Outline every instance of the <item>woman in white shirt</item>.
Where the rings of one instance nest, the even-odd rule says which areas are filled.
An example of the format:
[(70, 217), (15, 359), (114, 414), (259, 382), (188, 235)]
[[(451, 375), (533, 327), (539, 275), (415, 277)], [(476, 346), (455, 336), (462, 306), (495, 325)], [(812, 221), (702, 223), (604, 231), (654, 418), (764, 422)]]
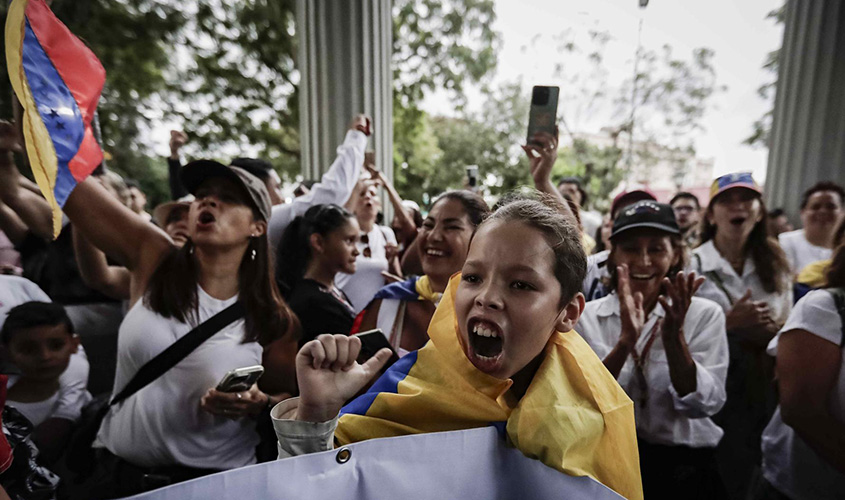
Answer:
[[(190, 206), (188, 242), (179, 249), (165, 233), (124, 208), (93, 179), (81, 181), (68, 198), (63, 210), (82, 234), (108, 255), (125, 264), (131, 273), (130, 308), (119, 330), (117, 366), (114, 393), (121, 391), (140, 368), (198, 325), (239, 300), (244, 306), (245, 317), (224, 327), (161, 376), (110, 410), (102, 422), (96, 444), (100, 446), (94, 498), (121, 497), (213, 472), (254, 464), (258, 439), (254, 417), (293, 388), (292, 358), (297, 344), (289, 333), (294, 319), (276, 287), (266, 234), (272, 206), (264, 183), (242, 169), (207, 160), (192, 162), (181, 169), (182, 183), (196, 197)], [(240, 393), (223, 393), (213, 389), (229, 370), (259, 364), (266, 369), (260, 384)]]
[(827, 289), (811, 291), (796, 304), (786, 323), (769, 347), (769, 353), (777, 356), (777, 371), (780, 399), (780, 406), (762, 435), (763, 475), (768, 483), (758, 495), (759, 499), (828, 500), (845, 498), (845, 352), (845, 245), (840, 245), (836, 251), (827, 278)]
[(686, 263), (685, 247), (671, 206), (650, 201), (641, 201), (623, 210), (614, 222), (608, 266), (611, 272), (611, 294), (588, 303), (576, 327), (634, 402), (644, 494), (646, 498), (723, 498), (724, 492), (714, 458), (714, 450), (722, 435), (722, 430), (709, 419), (724, 403), (728, 355), (723, 312), (714, 302), (692, 296), (704, 280), (681, 271)]
[(378, 189), (376, 185), (368, 184), (363, 187), (354, 206), (354, 212), (361, 230), (361, 235), (358, 245), (359, 254), (356, 263), (356, 270), (354, 274), (338, 273), (335, 284), (349, 297), (356, 314), (365, 308), (375, 295), (385, 284), (384, 274), (390, 270), (389, 262), (398, 247), (392, 228), (376, 224), (376, 219), (381, 206), (378, 197)]
[(717, 459), (730, 499), (745, 499), (749, 482), (760, 462), (760, 436), (776, 405), (773, 383), (773, 360), (765, 352), (765, 347), (787, 318), (792, 302), (791, 275), (788, 263), (776, 240), (767, 236), (767, 211), (762, 199), (761, 190), (749, 173), (736, 173), (718, 177), (711, 187), (711, 198), (702, 222), (701, 245), (695, 249), (692, 261), (693, 269), (708, 279), (698, 291), (697, 296), (710, 299), (720, 305), (725, 313), (730, 360), (726, 386), (727, 400), (724, 407), (713, 419), (726, 432), (717, 449)]
[(803, 194), (801, 202), (801, 221), (804, 228), (779, 234), (778, 240), (786, 255), (791, 267), (793, 275), (797, 276), (808, 265), (817, 261), (829, 259), (832, 255), (834, 230), (843, 213), (842, 206), (845, 199), (845, 190), (834, 182), (824, 181), (816, 184), (810, 188)]

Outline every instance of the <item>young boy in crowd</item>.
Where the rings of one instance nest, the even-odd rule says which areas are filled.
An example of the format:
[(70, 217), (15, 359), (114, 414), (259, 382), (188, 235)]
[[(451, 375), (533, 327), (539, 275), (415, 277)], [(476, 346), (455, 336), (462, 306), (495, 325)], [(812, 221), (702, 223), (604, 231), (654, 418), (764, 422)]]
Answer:
[(86, 389), (88, 374), (88, 363), (70, 363), (72, 354), (77, 352), (80, 341), (66, 312), (60, 304), (32, 301), (20, 305), (10, 310), (0, 333), (6, 356), (20, 371), (20, 375), (10, 375), (8, 385), (7, 404), (14, 407), (30, 420), (34, 427), (33, 440), (38, 447), (43, 458), (50, 461), (59, 457), (81, 413), (82, 407), (92, 398)]
[(584, 307), (584, 297), (577, 289), (585, 276), (586, 260), (577, 228), (555, 208), (529, 199), (506, 204), (479, 226), (472, 241), (462, 272), (452, 278), (428, 329), (430, 340), (424, 347), (398, 360), (365, 394), (344, 406), (391, 356), (386, 348), (362, 365), (356, 361), (361, 348), (360, 338), (341, 335), (321, 335), (303, 346), (296, 360), (300, 397), (280, 402), (271, 412), (279, 442), (280, 458), (313, 452), (368, 439), (497, 425), (518, 450), (566, 474), (591, 477), (629, 499), (642, 499), (632, 403), (586, 343), (572, 329)]

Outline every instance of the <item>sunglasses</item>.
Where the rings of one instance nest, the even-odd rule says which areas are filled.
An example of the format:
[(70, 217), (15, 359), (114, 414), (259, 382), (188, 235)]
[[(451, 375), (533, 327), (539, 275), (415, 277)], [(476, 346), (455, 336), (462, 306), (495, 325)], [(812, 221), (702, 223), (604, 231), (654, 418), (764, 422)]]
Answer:
[(367, 233), (361, 235), (360, 240), (366, 246), (362, 252), (362, 255), (366, 258), (371, 258), (372, 256), (372, 251), (369, 245), (369, 238)]

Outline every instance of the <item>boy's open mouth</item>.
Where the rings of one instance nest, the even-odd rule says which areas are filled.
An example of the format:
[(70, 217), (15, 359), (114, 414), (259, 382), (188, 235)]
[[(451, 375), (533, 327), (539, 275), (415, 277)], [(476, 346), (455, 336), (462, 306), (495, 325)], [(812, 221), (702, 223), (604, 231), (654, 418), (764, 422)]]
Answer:
[(733, 217), (735, 218), (731, 218), (729, 222), (733, 225), (737, 226), (741, 225), (745, 222), (746, 218), (744, 217)]
[(492, 371), (496, 369), (502, 356), (504, 343), (501, 330), (497, 325), (483, 320), (471, 320), (469, 325), (469, 336), (471, 359), (476, 366), (483, 371)]

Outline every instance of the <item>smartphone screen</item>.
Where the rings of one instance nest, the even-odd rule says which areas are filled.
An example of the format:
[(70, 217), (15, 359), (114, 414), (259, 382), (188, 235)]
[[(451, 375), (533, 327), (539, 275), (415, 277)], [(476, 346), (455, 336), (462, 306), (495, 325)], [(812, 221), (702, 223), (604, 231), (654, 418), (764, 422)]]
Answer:
[(533, 136), (539, 132), (545, 132), (555, 136), (556, 128), (556, 116), (558, 104), (559, 91), (559, 87), (539, 86), (534, 86), (532, 90), (532, 96), (527, 135), (527, 144), (537, 144), (532, 140)]

